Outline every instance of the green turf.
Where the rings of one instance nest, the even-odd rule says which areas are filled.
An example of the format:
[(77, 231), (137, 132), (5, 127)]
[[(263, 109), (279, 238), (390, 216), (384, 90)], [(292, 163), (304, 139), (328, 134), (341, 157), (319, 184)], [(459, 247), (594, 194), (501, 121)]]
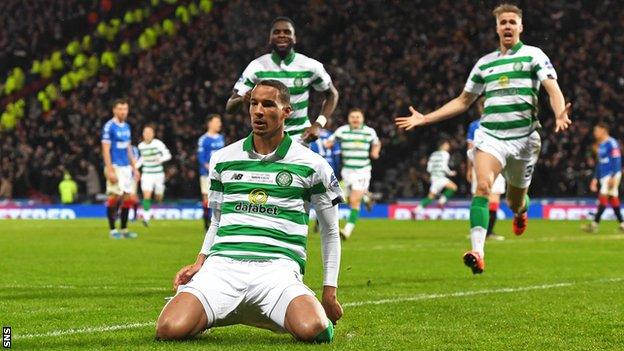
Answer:
[[(461, 256), (468, 247), (467, 223), (458, 221), (403, 222), (393, 221), (360, 221), (351, 239), (344, 243), (339, 298), (344, 305), (345, 315), (337, 325), (335, 342), (330, 345), (303, 345), (286, 335), (240, 326), (221, 328), (184, 343), (154, 341), (154, 323), (170, 291), (173, 275), (180, 267), (193, 261), (203, 239), (201, 223), (186, 221), (155, 221), (150, 228), (132, 227), (141, 234), (140, 239), (115, 241), (108, 238), (104, 220), (76, 220), (72, 221), (0, 221), (0, 265), (3, 279), (0, 283), (0, 324), (13, 327), (13, 349), (122, 350), (295, 350), (299, 349), (398, 350), (432, 349), (439, 350), (590, 350), (623, 349), (624, 336), (624, 235), (618, 233), (614, 222), (603, 222), (600, 233), (591, 235), (579, 232), (579, 222), (530, 221), (528, 232), (520, 239), (507, 235), (507, 241), (487, 243), (486, 272), (476, 277), (462, 264)], [(318, 292), (321, 284), (321, 265), (318, 235), (311, 235), (306, 283)], [(510, 233), (510, 222), (499, 222), (499, 233)], [(119, 330), (97, 331), (112, 326), (121, 326)]]

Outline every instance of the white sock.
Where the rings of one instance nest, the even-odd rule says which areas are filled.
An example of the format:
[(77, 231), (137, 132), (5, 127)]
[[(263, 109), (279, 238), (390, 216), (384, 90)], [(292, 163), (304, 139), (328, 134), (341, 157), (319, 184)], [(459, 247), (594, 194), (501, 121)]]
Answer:
[(480, 254), (483, 259), (484, 256), (484, 246), (487, 232), (486, 228), (480, 227), (473, 227), (470, 231), (470, 236), (471, 240), (472, 250)]
[(345, 228), (344, 226), (343, 232), (347, 237), (350, 236), (355, 226), (355, 224), (353, 223), (346, 223)]
[(145, 221), (149, 221), (151, 218), (151, 209), (143, 212), (143, 217)]
[(441, 195), (438, 201), (438, 202), (441, 206), (445, 205), (445, 204), (447, 201), (447, 197), (445, 195)]

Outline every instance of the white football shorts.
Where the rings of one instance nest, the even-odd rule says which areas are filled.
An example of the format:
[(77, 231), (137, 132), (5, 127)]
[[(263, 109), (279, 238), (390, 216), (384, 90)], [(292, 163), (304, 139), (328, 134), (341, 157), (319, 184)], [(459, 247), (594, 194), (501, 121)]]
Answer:
[(369, 187), (371, 178), (371, 173), (370, 169), (362, 169), (364, 170), (357, 169), (353, 169), (343, 168), (341, 171), (342, 180), (343, 180), (345, 188), (349, 191), (360, 191), (367, 192)]
[(184, 292), (192, 294), (201, 302), (207, 315), (209, 327), (217, 327), (238, 324), (242, 324), (282, 332), (286, 331), (284, 327), (285, 317), (288, 306), (294, 298), (304, 295), (314, 296), (313, 292), (304, 284), (296, 262), (286, 259), (277, 259), (264, 261), (242, 260), (237, 260), (225, 257), (213, 256), (207, 258), (204, 264), (188, 284), (178, 287), (178, 294)]
[(148, 191), (153, 192), (154, 194), (162, 196), (165, 190), (165, 176), (164, 171), (160, 173), (142, 173), (141, 178), (141, 188), (143, 192)]
[(599, 194), (608, 196), (617, 197), (619, 196), (619, 187), (621, 180), (621, 172), (618, 172), (613, 175), (615, 182), (613, 186), (613, 188), (609, 189), (608, 186), (608, 181), (611, 176), (607, 176), (600, 178), (599, 182), (600, 184)]
[(519, 188), (528, 188), (531, 182), (535, 165), (537, 162), (541, 148), (541, 139), (537, 131), (526, 137), (508, 140), (501, 140), (489, 135), (480, 129), (476, 129), (474, 141), (476, 148), (482, 151), (492, 155), (500, 162), (503, 168), (502, 174), (508, 183), (513, 186)]
[(126, 166), (122, 166), (112, 165), (117, 178), (117, 182), (115, 183), (110, 182), (106, 176), (106, 172), (105, 170), (106, 186), (106, 194), (109, 195), (113, 194), (120, 196), (124, 194), (136, 194), (136, 183), (133, 176), (132, 168), (130, 165)]

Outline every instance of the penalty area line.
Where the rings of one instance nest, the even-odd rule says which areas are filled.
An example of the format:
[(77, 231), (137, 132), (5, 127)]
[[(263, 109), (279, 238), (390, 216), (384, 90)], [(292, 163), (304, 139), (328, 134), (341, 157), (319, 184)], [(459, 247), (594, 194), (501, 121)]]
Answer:
[[(368, 305), (377, 305), (406, 302), (430, 300), (445, 298), (465, 297), (470, 296), (504, 293), (509, 293), (560, 288), (584, 284), (620, 282), (624, 281), (624, 277), (620, 277), (577, 282), (566, 282), (518, 287), (512, 287), (466, 291), (450, 293), (426, 294), (395, 298), (344, 303), (342, 306), (347, 307), (356, 307)], [(120, 330), (139, 328), (150, 326), (155, 326), (155, 321), (149, 322), (142, 322), (94, 327), (87, 327), (59, 330), (42, 333), (15, 335), (15, 339), (29, 339), (43, 337), (55, 337), (79, 334), (98, 333)]]

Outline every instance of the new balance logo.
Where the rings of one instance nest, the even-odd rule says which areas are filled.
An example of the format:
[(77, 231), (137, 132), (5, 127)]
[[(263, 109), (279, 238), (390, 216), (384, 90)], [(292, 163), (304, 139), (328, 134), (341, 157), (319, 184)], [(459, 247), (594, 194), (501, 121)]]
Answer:
[(238, 173), (234, 173), (231, 178), (231, 180), (241, 180), (243, 178), (243, 174)]

